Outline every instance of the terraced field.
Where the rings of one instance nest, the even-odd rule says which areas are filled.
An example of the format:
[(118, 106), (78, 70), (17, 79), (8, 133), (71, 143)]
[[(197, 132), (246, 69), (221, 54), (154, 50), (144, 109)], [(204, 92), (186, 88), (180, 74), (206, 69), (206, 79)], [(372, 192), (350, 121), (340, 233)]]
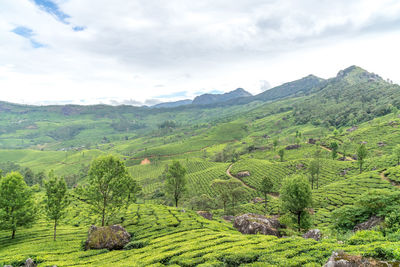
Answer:
[[(96, 250), (85, 251), (81, 250), (81, 241), (85, 240), (87, 227), (77, 227), (64, 225), (59, 227), (59, 236), (56, 242), (52, 241), (52, 231), (50, 225), (43, 221), (37, 224), (31, 229), (25, 229), (18, 231), (15, 240), (10, 240), (8, 232), (0, 231), (0, 264), (14, 264), (23, 262), (26, 258), (30, 257), (40, 262), (39, 266), (81, 266), (85, 265), (98, 266), (167, 266), (264, 266), (268, 265), (285, 266), (318, 266), (323, 264), (334, 249), (343, 249), (349, 252), (365, 253), (372, 251), (377, 247), (383, 246), (382, 242), (371, 242), (364, 245), (357, 245), (339, 244), (333, 239), (329, 239), (319, 242), (313, 240), (296, 237), (279, 239), (273, 236), (253, 235), (243, 235), (234, 230), (229, 224), (218, 221), (209, 221), (190, 211), (183, 212), (178, 209), (155, 205), (132, 205), (127, 212), (126, 216), (127, 220), (122, 223), (133, 236), (133, 242), (141, 243), (143, 247), (135, 249), (118, 251)], [(394, 243), (385, 242), (384, 247), (391, 247), (400, 246), (400, 242)]]

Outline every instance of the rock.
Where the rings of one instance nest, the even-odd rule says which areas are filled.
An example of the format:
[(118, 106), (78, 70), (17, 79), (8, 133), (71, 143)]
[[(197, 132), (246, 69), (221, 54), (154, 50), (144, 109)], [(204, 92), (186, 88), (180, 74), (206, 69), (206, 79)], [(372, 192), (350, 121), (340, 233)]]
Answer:
[(214, 215), (210, 212), (206, 211), (197, 211), (197, 214), (201, 216), (206, 219), (211, 220), (212, 220), (213, 216)]
[(286, 150), (290, 150), (297, 149), (301, 146), (300, 145), (294, 144), (293, 145), (289, 145), (285, 147)]
[(244, 234), (257, 234), (272, 235), (280, 237), (279, 229), (284, 227), (277, 219), (267, 218), (261, 215), (249, 213), (250, 214), (246, 214), (239, 216), (235, 217), (233, 226), (240, 232)]
[(24, 266), (27, 267), (36, 267), (37, 266), (31, 258), (28, 258), (26, 261)]
[(364, 267), (389, 266), (398, 266), (399, 262), (395, 262), (389, 263), (390, 262), (376, 260), (371, 258), (367, 259), (361, 256), (357, 255), (351, 255), (347, 254), (342, 251), (334, 252), (336, 251), (334, 251), (328, 261), (323, 267), (356, 267), (360, 266)]
[(358, 127), (357, 126), (353, 126), (353, 127), (346, 130), (348, 132), (352, 132), (358, 129)]
[(302, 237), (306, 239), (313, 239), (317, 241), (319, 241), (321, 239), (322, 235), (321, 231), (318, 229), (312, 229), (305, 233)]
[(263, 203), (265, 200), (264, 199), (259, 197), (256, 197), (251, 201), (256, 204), (259, 203)]
[(308, 138), (308, 143), (311, 144), (316, 144), (317, 140), (316, 140), (312, 138), (310, 138), (309, 140)]
[(305, 165), (301, 163), (300, 163), (296, 165), (296, 167), (298, 170), (305, 169)]
[(131, 236), (123, 227), (119, 225), (115, 225), (103, 227), (97, 227), (93, 225), (89, 229), (88, 234), (88, 238), (85, 244), (85, 249), (101, 249), (116, 250), (121, 249), (130, 242)]
[(248, 171), (243, 171), (239, 172), (235, 175), (238, 177), (245, 177), (250, 176), (250, 172)]
[(354, 232), (362, 230), (369, 230), (379, 225), (384, 221), (381, 217), (373, 216), (366, 221), (362, 223), (357, 224), (354, 228), (353, 230)]
[(222, 219), (226, 221), (232, 222), (235, 218), (234, 216), (229, 215), (226, 215), (222, 216)]
[(384, 142), (379, 142), (376, 144), (380, 147), (382, 147), (386, 145)]
[(186, 212), (185, 209), (181, 209), (180, 212), (185, 213)]

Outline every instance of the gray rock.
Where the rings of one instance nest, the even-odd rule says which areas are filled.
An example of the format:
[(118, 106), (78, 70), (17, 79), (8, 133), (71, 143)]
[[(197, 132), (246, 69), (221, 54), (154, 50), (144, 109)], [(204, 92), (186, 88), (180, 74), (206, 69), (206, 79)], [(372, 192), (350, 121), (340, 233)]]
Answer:
[(240, 232), (244, 234), (257, 234), (272, 235), (280, 237), (279, 229), (284, 227), (277, 219), (271, 218), (267, 218), (261, 215), (249, 213), (250, 214), (246, 214), (239, 216), (235, 217), (233, 226)]
[(236, 176), (239, 177), (245, 177), (250, 176), (250, 172), (248, 171), (240, 171), (242, 172), (238, 172)]
[(36, 267), (37, 266), (31, 258), (28, 258), (26, 261), (24, 266), (27, 267)]
[(92, 225), (88, 232), (88, 238), (85, 244), (85, 249), (104, 249), (115, 250), (122, 249), (125, 245), (129, 243), (131, 238), (130, 234), (120, 225), (115, 225), (103, 227), (97, 227)]
[(212, 220), (213, 216), (214, 215), (210, 212), (206, 211), (197, 211), (197, 214), (201, 216), (206, 219), (211, 220)]
[(375, 216), (373, 216), (366, 221), (362, 223), (357, 224), (354, 228), (353, 230), (354, 232), (362, 230), (370, 230), (375, 227), (380, 225), (384, 220), (382, 218)]
[(259, 197), (256, 197), (251, 201), (256, 204), (258, 203), (262, 203), (266, 201), (264, 199)]
[(313, 239), (317, 241), (321, 241), (320, 240), (322, 236), (322, 234), (320, 230), (318, 229), (312, 229), (305, 233), (302, 237), (306, 239)]

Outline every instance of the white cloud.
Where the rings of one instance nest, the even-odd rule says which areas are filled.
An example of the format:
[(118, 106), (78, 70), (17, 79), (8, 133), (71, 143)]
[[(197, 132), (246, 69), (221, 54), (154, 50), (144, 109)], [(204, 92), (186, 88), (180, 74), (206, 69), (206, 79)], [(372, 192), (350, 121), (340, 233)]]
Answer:
[[(267, 82), (273, 86), (314, 73), (326, 78), (334, 75), (340, 69), (355, 64), (399, 82), (400, 78), (397, 72), (400, 62), (399, 48), (400, 5), (398, 1), (375, 1), (371, 0), (343, 1), (294, 0), (290, 1), (264, 0), (240, 0), (236, 1), (218, 0), (194, 1), (173, 0), (167, 1), (155, 0), (115, 1), (97, 0), (57, 0), (60, 10), (69, 15), (68, 24), (61, 22), (29, 0), (0, 0), (0, 76), (1, 100), (29, 103), (40, 103), (47, 100), (58, 102), (69, 100), (79, 103), (83, 99), (88, 103), (97, 103), (105, 100), (123, 103), (127, 99), (144, 102), (157, 96), (187, 91), (187, 97), (193, 97), (196, 92), (217, 90), (228, 91), (241, 87), (257, 94)], [(29, 40), (12, 32), (18, 25), (32, 29), (36, 41), (47, 46), (34, 49)], [(84, 31), (74, 31), (72, 27), (84, 27)]]

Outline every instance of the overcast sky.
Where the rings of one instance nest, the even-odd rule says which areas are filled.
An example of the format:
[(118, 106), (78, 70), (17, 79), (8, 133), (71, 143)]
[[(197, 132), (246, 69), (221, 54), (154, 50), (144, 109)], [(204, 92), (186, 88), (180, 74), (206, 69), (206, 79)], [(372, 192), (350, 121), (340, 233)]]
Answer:
[(323, 78), (335, 76), (338, 71), (351, 65), (357, 65), (400, 83), (400, 1), (371, 0), (200, 0), (0, 0), (0, 100), (22, 103), (38, 104), (57, 103), (143, 103), (152, 104), (156, 102), (189, 98), (205, 92), (227, 92), (241, 87), (254, 94), (273, 86), (300, 78), (312, 73)]

